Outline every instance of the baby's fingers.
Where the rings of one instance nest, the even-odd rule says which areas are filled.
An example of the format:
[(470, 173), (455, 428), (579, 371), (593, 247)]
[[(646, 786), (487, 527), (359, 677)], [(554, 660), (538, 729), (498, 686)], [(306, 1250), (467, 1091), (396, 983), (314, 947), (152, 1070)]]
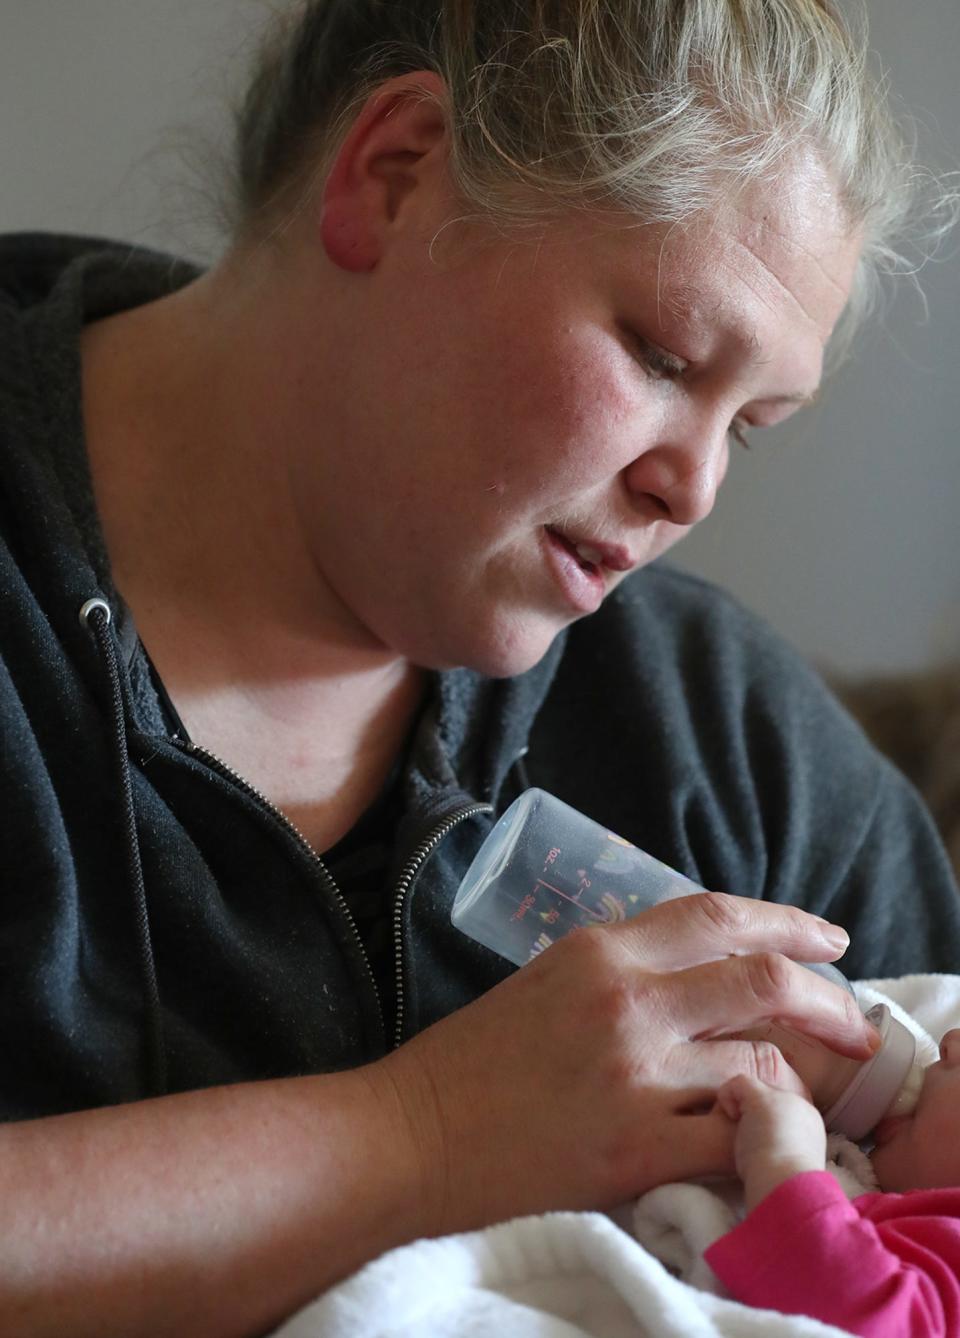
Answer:
[(749, 1074), (740, 1073), (725, 1083), (718, 1093), (718, 1098), (726, 1110), (726, 1104), (737, 1112), (730, 1117), (738, 1118), (749, 1108), (769, 1103), (777, 1089), (769, 1083)]
[(779, 1076), (776, 1072), (768, 1079), (763, 1079), (751, 1074), (741, 1073), (730, 1079), (718, 1092), (718, 1102), (730, 1119), (739, 1120), (748, 1114), (773, 1113), (798, 1101), (808, 1104), (812, 1101), (809, 1090), (792, 1070), (787, 1069), (791, 1079), (786, 1082), (778, 1081)]
[(741, 1087), (744, 1082), (751, 1081), (742, 1075), (738, 1075), (724, 1083), (717, 1092), (717, 1104), (724, 1114), (731, 1120), (735, 1122), (740, 1119), (743, 1111), (743, 1101), (741, 1093)]

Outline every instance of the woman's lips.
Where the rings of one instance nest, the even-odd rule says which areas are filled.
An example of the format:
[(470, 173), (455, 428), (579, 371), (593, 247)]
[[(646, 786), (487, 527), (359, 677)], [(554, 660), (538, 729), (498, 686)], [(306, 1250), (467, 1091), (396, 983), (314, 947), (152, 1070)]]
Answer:
[(632, 557), (625, 545), (605, 542), (594, 538), (577, 536), (547, 525), (547, 532), (557, 537), (572, 550), (583, 561), (592, 565), (601, 566), (616, 572), (628, 571), (637, 565), (636, 559)]
[(606, 580), (603, 566), (587, 562), (578, 555), (575, 547), (569, 540), (557, 532), (545, 527), (543, 531), (545, 553), (556, 584), (560, 587), (566, 602), (574, 611), (582, 615), (594, 612), (600, 607), (606, 593)]

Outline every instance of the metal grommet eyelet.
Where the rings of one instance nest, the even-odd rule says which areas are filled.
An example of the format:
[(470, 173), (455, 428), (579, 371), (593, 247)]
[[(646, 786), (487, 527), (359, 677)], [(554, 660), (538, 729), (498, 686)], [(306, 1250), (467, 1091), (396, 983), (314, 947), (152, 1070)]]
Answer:
[(84, 603), (79, 612), (79, 620), (82, 626), (87, 627), (89, 623), (89, 619), (94, 610), (101, 609), (105, 615), (108, 627), (112, 620), (112, 612), (108, 603), (100, 597), (94, 597)]

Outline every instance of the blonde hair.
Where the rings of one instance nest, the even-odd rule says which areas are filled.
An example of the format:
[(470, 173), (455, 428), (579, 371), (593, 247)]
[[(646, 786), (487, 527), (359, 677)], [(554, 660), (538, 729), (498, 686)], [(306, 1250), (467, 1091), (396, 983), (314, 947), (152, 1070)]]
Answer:
[(466, 208), (513, 229), (569, 209), (616, 208), (640, 222), (676, 223), (711, 210), (726, 196), (785, 171), (796, 152), (812, 147), (830, 172), (849, 226), (864, 233), (863, 257), (837, 342), (844, 343), (872, 301), (877, 273), (898, 265), (898, 243), (917, 195), (917, 175), (868, 62), (865, 26), (848, 26), (832, 0), (304, 0), (279, 12), (268, 32), (252, 82), (238, 114), (234, 231), (238, 237), (260, 232), (293, 207), (330, 161), (357, 110), (380, 82), (419, 69), (438, 73), (449, 92), (452, 179)]

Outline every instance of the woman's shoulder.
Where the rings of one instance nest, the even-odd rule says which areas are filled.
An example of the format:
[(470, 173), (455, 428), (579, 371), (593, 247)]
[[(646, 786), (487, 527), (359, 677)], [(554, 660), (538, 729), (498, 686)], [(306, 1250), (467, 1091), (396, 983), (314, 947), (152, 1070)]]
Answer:
[(612, 692), (614, 682), (630, 695), (640, 686), (675, 717), (679, 712), (757, 718), (770, 714), (782, 725), (788, 721), (807, 726), (815, 719), (827, 718), (842, 734), (859, 737), (860, 732), (841, 707), (819, 671), (779, 632), (722, 587), (661, 560), (627, 578), (597, 614), (570, 629), (560, 674), (602, 673)]
[(719, 587), (660, 562), (626, 580), (598, 613), (569, 628), (563, 654), (535, 726), (529, 757), (531, 774), (541, 784), (703, 885), (813, 907), (823, 915), (835, 910), (845, 927), (858, 933), (858, 951), (848, 956), (853, 975), (875, 975), (878, 963), (893, 976), (930, 959), (925, 944), (932, 926), (915, 924), (894, 939), (878, 932), (889, 913), (875, 914), (907, 886), (927, 886), (931, 903), (939, 896), (938, 920), (952, 924), (954, 891), (929, 820), (904, 779), (881, 757), (830, 691), (820, 674), (775, 631)]
[(615, 591), (599, 615), (594, 630), (600, 631), (605, 611), (620, 636), (641, 638), (648, 646), (655, 630), (659, 643), (689, 650), (709, 646), (715, 651), (724, 644), (746, 664), (760, 668), (768, 664), (782, 666), (788, 663), (800, 670), (813, 673), (800, 653), (765, 619), (747, 607), (738, 597), (723, 587), (667, 561), (659, 560), (633, 574)]

